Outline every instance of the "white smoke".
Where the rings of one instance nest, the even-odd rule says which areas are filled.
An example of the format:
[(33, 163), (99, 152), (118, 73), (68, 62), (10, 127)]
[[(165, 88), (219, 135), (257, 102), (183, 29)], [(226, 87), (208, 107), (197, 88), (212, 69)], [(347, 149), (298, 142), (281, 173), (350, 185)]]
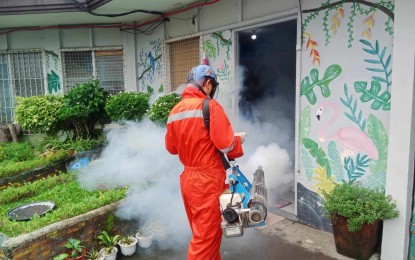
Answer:
[(141, 223), (159, 223), (158, 230), (158, 238), (164, 242), (159, 244), (163, 248), (174, 248), (178, 246), (188, 244), (190, 237), (190, 230), (181, 197), (179, 177), (183, 168), (177, 157), (169, 154), (165, 149), (164, 140), (165, 128), (159, 127), (147, 120), (141, 123), (127, 122), (122, 128), (112, 129), (107, 134), (107, 143), (99, 159), (80, 171), (79, 180), (83, 186), (90, 189), (103, 188), (111, 188), (128, 186), (127, 196), (119, 207), (116, 215), (123, 219), (134, 219)]

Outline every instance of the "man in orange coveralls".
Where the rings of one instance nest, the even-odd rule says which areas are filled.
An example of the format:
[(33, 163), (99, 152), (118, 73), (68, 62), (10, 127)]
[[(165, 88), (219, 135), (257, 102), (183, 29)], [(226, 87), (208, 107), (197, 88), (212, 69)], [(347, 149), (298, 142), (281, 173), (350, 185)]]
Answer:
[(188, 260), (215, 260), (220, 259), (220, 247), (222, 235), (220, 205), (218, 198), (225, 188), (225, 170), (219, 155), (218, 150), (226, 154), (230, 158), (237, 158), (243, 155), (242, 144), (247, 133), (234, 133), (231, 125), (221, 105), (212, 98), (209, 103), (210, 117), (210, 133), (206, 128), (203, 120), (202, 107), (203, 100), (207, 97), (212, 97), (218, 85), (215, 72), (210, 66), (200, 65), (192, 69), (189, 79), (189, 83), (183, 91), (182, 100), (171, 110), (167, 124), (167, 131), (165, 137), (165, 144), (168, 151), (172, 154), (178, 154), (180, 160), (185, 167), (180, 177), (181, 192), (184, 204), (193, 235), (188, 250)]

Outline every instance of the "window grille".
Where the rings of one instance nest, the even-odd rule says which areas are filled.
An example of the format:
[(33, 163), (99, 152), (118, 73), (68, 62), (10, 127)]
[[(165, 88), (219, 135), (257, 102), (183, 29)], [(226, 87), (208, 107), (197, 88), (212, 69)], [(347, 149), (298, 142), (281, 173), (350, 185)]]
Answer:
[(43, 67), (42, 51), (17, 51), (2, 53), (0, 53), (0, 123), (12, 123), (14, 116), (14, 101), (16, 96), (28, 97), (45, 94), (45, 81)]
[(196, 38), (191, 38), (173, 42), (169, 43), (170, 69), (170, 74), (171, 90), (173, 91), (177, 89), (181, 85), (187, 83), (187, 77), (190, 70), (195, 66), (200, 65), (199, 42), (199, 37), (194, 37)]
[(113, 95), (125, 90), (124, 89), (124, 59), (122, 50), (106, 50), (68, 51), (64, 51), (62, 51), (63, 63), (63, 83), (65, 87), (65, 92), (67, 92), (76, 85), (84, 83), (92, 79), (98, 79), (100, 82), (100, 86)]

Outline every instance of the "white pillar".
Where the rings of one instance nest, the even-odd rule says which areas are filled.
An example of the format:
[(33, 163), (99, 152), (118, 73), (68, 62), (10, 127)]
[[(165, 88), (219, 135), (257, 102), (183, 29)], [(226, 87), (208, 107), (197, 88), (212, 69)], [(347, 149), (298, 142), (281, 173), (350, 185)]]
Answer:
[(410, 235), (409, 230), (412, 211), (411, 207), (412, 201), (414, 166), (415, 128), (415, 106), (414, 77), (415, 69), (414, 65), (415, 61), (415, 0), (395, 0), (395, 11), (393, 53), (393, 65), (391, 97), (390, 125), (389, 130), (389, 148), (386, 187), (386, 193), (392, 195), (393, 198), (397, 200), (397, 205), (400, 212), (400, 217), (392, 220), (388, 220), (384, 222), (381, 256), (382, 259), (389, 260), (407, 259), (408, 255), (409, 239)]
[(125, 65), (125, 79), (126, 91), (133, 91), (137, 92), (139, 90), (138, 86), (137, 75), (137, 63), (136, 40), (136, 35), (132, 33), (122, 32), (122, 39), (124, 51)]

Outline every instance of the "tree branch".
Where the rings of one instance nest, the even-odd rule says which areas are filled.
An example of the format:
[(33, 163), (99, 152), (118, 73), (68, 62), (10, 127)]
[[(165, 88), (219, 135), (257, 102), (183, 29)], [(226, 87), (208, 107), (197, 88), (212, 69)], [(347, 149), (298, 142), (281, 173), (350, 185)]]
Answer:
[[(145, 69), (138, 78), (140, 80), (143, 78), (144, 74), (150, 70), (151, 69), (151, 65)], [(160, 59), (162, 55), (157, 56), (154, 60), (155, 63), (158, 59)]]
[(390, 17), (393, 22), (394, 20), (394, 12), (385, 7), (375, 3), (370, 2), (363, 0), (342, 0), (337, 2), (336, 2), (325, 5), (318, 8), (303, 10), (302, 13), (310, 13), (319, 11), (327, 9), (340, 4), (347, 3), (357, 3), (365, 5), (376, 8), (383, 12), (388, 16)]

